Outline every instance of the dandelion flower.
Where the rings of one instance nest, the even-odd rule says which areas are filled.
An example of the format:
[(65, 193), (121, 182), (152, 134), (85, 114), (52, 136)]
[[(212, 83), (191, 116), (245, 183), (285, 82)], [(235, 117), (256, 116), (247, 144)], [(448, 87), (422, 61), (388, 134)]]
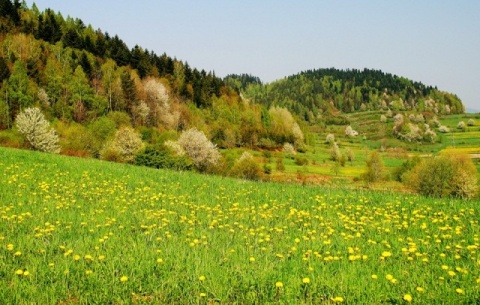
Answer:
[(206, 297), (207, 295), (207, 294), (202, 292), (201, 294), (200, 292), (200, 297)]
[(128, 277), (126, 276), (122, 276), (120, 279), (121, 282), (126, 282), (128, 279)]
[(418, 287), (415, 289), (419, 292), (424, 292), (424, 288), (420, 287)]
[(22, 275), (24, 273), (23, 270), (19, 269), (15, 272), (15, 274), (20, 275)]
[(390, 281), (394, 279), (393, 275), (389, 274), (387, 274), (386, 277), (386, 279)]
[(375, 274), (374, 274), (370, 277), (373, 279), (378, 279), (378, 276)]
[(310, 279), (308, 277), (304, 277), (306, 278), (303, 278), (302, 282), (305, 284), (309, 284), (310, 283)]
[(19, 251), (18, 251), (14, 253), (14, 256), (20, 256), (23, 254)]
[(7, 248), (8, 251), (12, 251), (14, 247), (14, 245), (13, 244), (9, 244), (8, 243)]
[(405, 294), (403, 297), (403, 299), (407, 302), (411, 302), (413, 298), (412, 297), (410, 294)]
[(249, 260), (251, 262), (255, 262), (255, 258), (254, 257), (250, 257)]
[(86, 275), (89, 275), (93, 273), (93, 271), (91, 270), (86, 270), (85, 274), (86, 272)]
[(201, 281), (205, 281), (206, 277), (202, 275), (202, 276), (199, 277), (200, 282)]
[(162, 258), (158, 258), (157, 261), (157, 263), (163, 263), (163, 259)]
[(24, 271), (23, 274), (24, 276), (28, 276), (30, 274), (29, 271)]
[(283, 287), (283, 283), (279, 281), (277, 282), (276, 282), (275, 286), (278, 288), (282, 288)]
[(383, 251), (385, 252), (382, 252), (381, 256), (385, 258), (388, 257), (392, 256), (392, 253), (388, 251)]
[(457, 288), (456, 291), (458, 294), (464, 294), (464, 290), (460, 288)]
[(341, 297), (339, 296), (332, 298), (332, 302), (333, 301), (337, 303), (341, 303), (345, 300)]

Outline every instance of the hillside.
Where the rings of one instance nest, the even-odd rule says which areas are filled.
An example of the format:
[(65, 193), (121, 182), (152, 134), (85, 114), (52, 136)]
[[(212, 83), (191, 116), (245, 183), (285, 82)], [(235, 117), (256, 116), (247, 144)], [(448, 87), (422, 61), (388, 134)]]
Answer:
[[(189, 170), (250, 179), (335, 185), (347, 182), (355, 187), (362, 187), (361, 181), (368, 153), (380, 150), (388, 172), (392, 172), (412, 155), (424, 156), (438, 153), (452, 143), (455, 149), (463, 149), (476, 158), (478, 116), (458, 115), (464, 111), (461, 101), (454, 95), (420, 83), (376, 70), (352, 70), (322, 69), (303, 72), (269, 84), (252, 75), (230, 75), (224, 79), (218, 78), (215, 73), (189, 66), (187, 62), (137, 46), (129, 48), (120, 37), (103, 32), (77, 18), (65, 17), (48, 9), (42, 12), (35, 7), (29, 8), (17, 1), (0, 0), (0, 145), (28, 149), (38, 149), (19, 128), (17, 117), (27, 109), (36, 107), (58, 138), (56, 146), (61, 154), (180, 170)], [(382, 183), (388, 189), (404, 189), (402, 185)], [(338, 159), (331, 154), (332, 144), (339, 149)], [(334, 143), (326, 143), (325, 138), (331, 134), (335, 136)], [(460, 129), (456, 125), (462, 121), (465, 126)], [(130, 140), (136, 144), (133, 148), (128, 145)], [(347, 127), (353, 132), (346, 136)], [(462, 141), (449, 141), (455, 137)]]
[(340, 302), (359, 304), (402, 303), (409, 295), (414, 302), (430, 304), (440, 300), (446, 304), (473, 304), (480, 298), (478, 261), (480, 215), (476, 201), (443, 200), (381, 192), (336, 190), (329, 188), (251, 182), (184, 172), (161, 170), (19, 150), (0, 148), (0, 244), (1, 299), (5, 304), (122, 303), (145, 304), (233, 304), (283, 303), (288, 304), (316, 304)]
[[(257, 82), (241, 82), (241, 89), (245, 96), (268, 107), (273, 105), (286, 107), (303, 119), (311, 123), (315, 123), (322, 117), (329, 117), (339, 111), (347, 113), (370, 110), (381, 110), (427, 112), (438, 114), (453, 114), (464, 113), (465, 109), (462, 103), (457, 96), (411, 80), (377, 70), (366, 69), (362, 70), (339, 70), (334, 68), (305, 71), (265, 85)], [(240, 79), (236, 76), (231, 76), (226, 79)]]

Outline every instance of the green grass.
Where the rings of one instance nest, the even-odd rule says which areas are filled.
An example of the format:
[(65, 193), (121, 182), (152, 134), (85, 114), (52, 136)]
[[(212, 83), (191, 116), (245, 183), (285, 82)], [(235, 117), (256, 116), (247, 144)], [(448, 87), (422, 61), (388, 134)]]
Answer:
[(480, 247), (478, 202), (433, 199), (389, 193), (356, 191), (269, 183), (255, 183), (226, 178), (150, 169), (118, 164), (0, 148), (0, 298), (4, 304), (303, 304), (332, 304), (341, 297), (344, 304), (402, 304), (407, 293), (418, 304), (474, 304), (480, 301)]

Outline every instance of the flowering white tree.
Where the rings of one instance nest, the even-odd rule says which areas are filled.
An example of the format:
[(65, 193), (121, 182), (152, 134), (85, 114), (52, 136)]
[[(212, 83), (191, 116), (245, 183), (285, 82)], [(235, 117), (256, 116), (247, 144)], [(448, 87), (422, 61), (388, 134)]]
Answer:
[[(221, 159), (221, 155), (218, 150), (216, 146), (210, 141), (208, 139), (204, 133), (200, 131), (195, 128), (191, 128), (191, 129), (184, 131), (180, 136), (177, 142), (178, 144), (183, 150), (191, 159), (196, 168), (200, 170), (204, 170), (209, 167), (216, 166)], [(174, 143), (170, 143), (169, 146), (170, 146)]]
[(45, 118), (40, 109), (36, 108), (26, 108), (24, 111), (18, 114), (15, 121), (15, 125), (18, 130), (25, 138), (34, 150), (53, 153), (59, 153), (60, 149), (58, 136), (47, 120)]
[(326, 143), (331, 144), (333, 144), (335, 142), (335, 138), (334, 134), (330, 133), (326, 136)]
[(129, 127), (123, 127), (117, 131), (114, 137), (113, 141), (109, 142), (104, 148), (101, 153), (102, 159), (121, 162), (132, 162), (137, 154), (144, 146), (140, 136), (136, 131)]
[(354, 130), (353, 129), (350, 125), (346, 127), (345, 131), (345, 135), (348, 137), (354, 137), (358, 135), (358, 132)]

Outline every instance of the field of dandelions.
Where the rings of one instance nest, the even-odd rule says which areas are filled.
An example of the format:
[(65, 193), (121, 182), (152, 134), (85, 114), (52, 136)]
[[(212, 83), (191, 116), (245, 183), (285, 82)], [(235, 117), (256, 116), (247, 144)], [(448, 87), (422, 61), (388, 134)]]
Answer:
[(478, 304), (480, 300), (480, 207), (479, 202), (430, 199), (410, 195), (352, 191), (314, 187), (252, 182), (180, 172), (165, 171), (118, 164), (0, 148), (0, 301), (5, 304), (333, 304)]

